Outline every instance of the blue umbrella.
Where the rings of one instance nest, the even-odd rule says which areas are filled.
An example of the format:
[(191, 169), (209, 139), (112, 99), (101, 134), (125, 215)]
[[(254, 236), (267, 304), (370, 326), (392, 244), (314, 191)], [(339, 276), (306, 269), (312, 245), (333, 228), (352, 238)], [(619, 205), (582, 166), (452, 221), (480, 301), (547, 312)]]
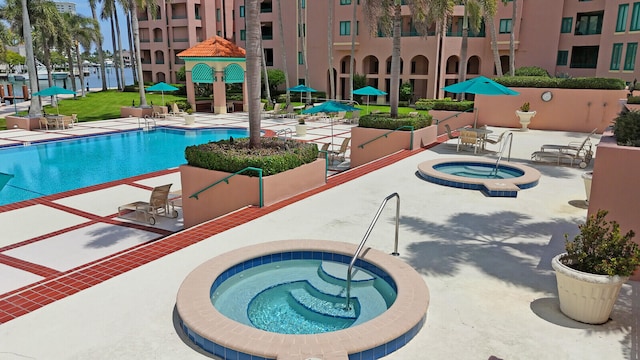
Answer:
[(57, 95), (62, 94), (75, 94), (75, 92), (61, 87), (55, 86), (53, 86), (46, 89), (33, 93), (33, 96), (54, 96), (55, 98), (55, 102), (57, 110), (59, 116), (59, 109), (57, 99)]
[(368, 114), (369, 102), (369, 96), (374, 96), (387, 95), (387, 93), (383, 91), (376, 88), (369, 86), (367, 86), (353, 91), (353, 94), (356, 95), (367, 96), (367, 112)]
[(314, 89), (301, 84), (294, 87), (289, 88), (288, 91), (293, 92), (299, 92), (300, 94), (300, 100), (302, 103), (302, 95), (303, 93), (312, 92), (316, 92), (318, 91)]
[(146, 89), (146, 91), (150, 91), (154, 92), (157, 91), (161, 91), (162, 95), (162, 97), (163, 105), (165, 105), (164, 96), (164, 91), (175, 91), (179, 90), (178, 88), (168, 84), (164, 82), (160, 82), (153, 85)]
[[(326, 113), (335, 113), (343, 111), (355, 111), (359, 109), (352, 106), (335, 101), (328, 101), (321, 104), (302, 111), (303, 114)], [(333, 146), (333, 121), (331, 121), (331, 146)]]
[(492, 96), (501, 95), (519, 95), (519, 93), (504, 86), (490, 79), (483, 76), (478, 76), (478, 77), (462, 82), (450, 85), (443, 88), (443, 90), (453, 93), (467, 93)]

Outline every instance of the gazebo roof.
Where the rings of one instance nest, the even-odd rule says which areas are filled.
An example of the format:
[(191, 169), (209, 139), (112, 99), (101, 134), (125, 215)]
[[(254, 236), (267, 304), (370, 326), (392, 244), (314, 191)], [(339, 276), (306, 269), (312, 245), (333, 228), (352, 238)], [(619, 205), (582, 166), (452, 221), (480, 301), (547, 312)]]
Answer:
[(245, 49), (239, 47), (230, 41), (218, 36), (214, 36), (201, 42), (198, 44), (177, 54), (178, 57), (224, 57), (243, 58), (247, 55)]

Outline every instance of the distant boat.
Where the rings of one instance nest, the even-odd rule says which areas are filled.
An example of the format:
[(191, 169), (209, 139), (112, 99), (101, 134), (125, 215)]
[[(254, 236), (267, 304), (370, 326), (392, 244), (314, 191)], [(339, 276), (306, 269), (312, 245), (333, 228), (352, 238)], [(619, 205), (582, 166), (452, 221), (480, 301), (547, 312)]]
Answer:
[[(28, 72), (19, 74), (18, 73), (8, 74), (8, 81), (29, 81), (29, 76)], [(36, 66), (37, 72), (38, 80), (48, 80), (48, 76), (46, 66), (40, 63)], [(69, 76), (69, 72), (59, 71), (52, 71), (52, 78), (55, 80), (64, 80)]]
[(112, 67), (114, 66), (114, 62), (111, 60), (105, 60), (104, 64), (105, 64), (106, 67)]

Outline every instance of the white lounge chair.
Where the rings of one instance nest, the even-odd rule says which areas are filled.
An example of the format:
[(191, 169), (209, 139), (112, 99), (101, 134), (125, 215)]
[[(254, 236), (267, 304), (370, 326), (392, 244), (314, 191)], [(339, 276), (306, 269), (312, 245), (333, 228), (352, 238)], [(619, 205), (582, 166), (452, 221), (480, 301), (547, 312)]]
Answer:
[(581, 168), (586, 168), (589, 164), (593, 155), (592, 144), (590, 138), (598, 129), (594, 129), (582, 142), (571, 142), (566, 145), (561, 145), (547, 144), (543, 145), (539, 151), (532, 153), (531, 160), (537, 162), (542, 162), (553, 163), (557, 165), (566, 164), (572, 166), (577, 165)]
[(172, 204), (169, 200), (169, 194), (172, 184), (168, 184), (156, 187), (152, 191), (149, 202), (139, 201), (119, 206), (118, 209), (118, 216), (121, 217), (124, 211), (135, 212), (137, 216), (139, 214), (144, 216), (145, 221), (152, 225), (156, 224), (156, 216), (160, 216), (178, 218), (178, 212), (173, 208)]

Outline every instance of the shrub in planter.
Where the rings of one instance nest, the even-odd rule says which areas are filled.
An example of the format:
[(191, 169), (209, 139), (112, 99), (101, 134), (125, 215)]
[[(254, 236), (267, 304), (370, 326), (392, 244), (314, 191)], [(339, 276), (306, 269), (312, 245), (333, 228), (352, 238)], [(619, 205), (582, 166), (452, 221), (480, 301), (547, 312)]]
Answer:
[(640, 104), (640, 96), (629, 96), (627, 99), (627, 104)]
[(521, 67), (515, 70), (515, 76), (538, 76), (549, 77), (549, 73), (544, 69), (540, 67), (536, 66), (530, 66), (526, 67)]
[(459, 111), (466, 111), (473, 108), (475, 102), (471, 101), (456, 101), (449, 98), (443, 99), (421, 99), (416, 102), (415, 107), (418, 110), (436, 110)]
[[(254, 167), (263, 169), (263, 177), (283, 172), (317, 160), (318, 154), (318, 147), (313, 143), (303, 143), (292, 140), (284, 140), (276, 138), (262, 138), (260, 148), (249, 148), (249, 138), (224, 140), (186, 147), (185, 155), (188, 165), (208, 169), (234, 173), (248, 167)], [(251, 176), (257, 176), (256, 172), (244, 173)]]
[(640, 147), (640, 111), (627, 111), (625, 110), (618, 115), (614, 120), (613, 131), (618, 145)]
[[(359, 121), (359, 127), (370, 128), (395, 130), (404, 126), (412, 126), (414, 130), (427, 127), (432, 124), (432, 116), (427, 114), (427, 115), (422, 114), (418, 116), (412, 117), (408, 116), (395, 119), (391, 118), (389, 114), (370, 114), (361, 117)], [(402, 129), (408, 131), (410, 129)]]

